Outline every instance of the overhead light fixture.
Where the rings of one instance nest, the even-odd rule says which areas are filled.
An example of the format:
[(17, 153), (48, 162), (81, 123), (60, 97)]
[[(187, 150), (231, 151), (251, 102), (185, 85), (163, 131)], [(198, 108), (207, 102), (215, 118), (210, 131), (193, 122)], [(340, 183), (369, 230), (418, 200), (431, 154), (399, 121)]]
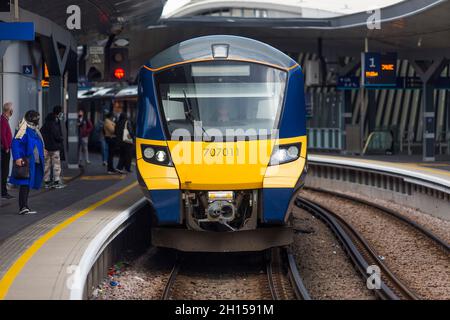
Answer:
[(216, 44), (212, 45), (212, 53), (214, 58), (220, 58), (224, 59), (228, 58), (229, 52), (229, 45), (227, 44)]

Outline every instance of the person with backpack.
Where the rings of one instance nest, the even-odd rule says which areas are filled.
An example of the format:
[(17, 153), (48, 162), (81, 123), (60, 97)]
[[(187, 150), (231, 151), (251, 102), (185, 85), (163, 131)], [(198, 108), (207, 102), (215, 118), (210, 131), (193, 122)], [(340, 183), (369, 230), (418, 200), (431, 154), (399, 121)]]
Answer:
[(45, 162), (44, 185), (45, 188), (54, 188), (58, 189), (66, 187), (61, 180), (61, 173), (62, 169), (61, 162), (61, 151), (63, 148), (63, 135), (60, 123), (60, 120), (62, 116), (62, 106), (55, 106), (52, 113), (49, 114), (45, 120), (44, 124), (41, 129), (41, 133), (45, 144)]
[(121, 113), (119, 120), (116, 127), (116, 135), (118, 142), (119, 152), (120, 156), (118, 164), (117, 169), (120, 173), (125, 173), (124, 168), (128, 173), (132, 173), (131, 168), (132, 156), (134, 141), (134, 135), (131, 124), (126, 113)]

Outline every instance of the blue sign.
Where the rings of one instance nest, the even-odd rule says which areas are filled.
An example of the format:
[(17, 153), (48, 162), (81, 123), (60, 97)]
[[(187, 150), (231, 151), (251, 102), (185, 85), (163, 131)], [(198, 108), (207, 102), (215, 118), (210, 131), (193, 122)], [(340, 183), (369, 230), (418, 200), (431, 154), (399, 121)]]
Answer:
[(384, 54), (373, 52), (362, 53), (362, 77), (364, 86), (369, 87), (392, 86), (396, 86), (397, 82), (396, 72), (397, 66), (397, 54), (395, 53)]
[(33, 66), (31, 65), (23, 65), (23, 70), (22, 70), (24, 75), (32, 75), (33, 73)]
[(336, 85), (337, 89), (341, 90), (345, 90), (358, 89), (360, 86), (360, 78), (356, 76), (339, 76), (337, 80), (337, 84)]
[(6, 40), (29, 41), (35, 41), (35, 32), (34, 23), (30, 22), (10, 22), (6, 23), (2, 22), (0, 24), (0, 40)]

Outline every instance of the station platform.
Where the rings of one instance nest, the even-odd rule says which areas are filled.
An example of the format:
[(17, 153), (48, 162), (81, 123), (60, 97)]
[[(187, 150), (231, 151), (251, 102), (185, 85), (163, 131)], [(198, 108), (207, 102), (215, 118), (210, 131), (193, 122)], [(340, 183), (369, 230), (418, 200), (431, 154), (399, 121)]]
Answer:
[[(137, 185), (135, 173), (124, 175), (107, 175), (105, 167), (101, 166), (101, 161), (95, 161), (82, 172), (66, 172), (67, 187), (63, 189), (43, 190), (31, 192), (30, 205), (39, 214), (26, 216), (18, 216), (17, 199), (2, 203), (0, 217), (2, 222), (0, 228), (0, 299), (62, 299), (79, 298), (83, 288), (74, 288), (69, 285), (86, 252), (103, 229), (132, 206), (142, 200), (142, 194)], [(11, 194), (16, 195), (13, 189)]]
[(425, 180), (429, 179), (432, 180), (436, 179), (438, 181), (450, 186), (450, 160), (443, 160), (432, 162), (423, 162), (421, 156), (393, 155), (394, 156), (382, 155), (359, 156), (317, 153), (309, 153), (309, 159), (326, 160), (332, 160), (337, 161), (342, 164), (345, 164), (364, 167), (368, 166), (372, 166), (375, 168), (383, 168), (394, 172), (407, 172), (411, 174), (415, 173), (421, 176)]

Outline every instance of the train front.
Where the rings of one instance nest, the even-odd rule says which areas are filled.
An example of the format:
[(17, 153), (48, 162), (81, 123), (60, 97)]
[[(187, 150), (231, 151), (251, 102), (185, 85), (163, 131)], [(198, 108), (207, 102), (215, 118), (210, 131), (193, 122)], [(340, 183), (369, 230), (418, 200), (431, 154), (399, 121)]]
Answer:
[(303, 184), (306, 159), (306, 137), (303, 74), (297, 63), (276, 49), (255, 40), (231, 36), (208, 36), (185, 41), (159, 54), (143, 67), (140, 74), (137, 128), (137, 162), (139, 183), (152, 204), (153, 215), (152, 242), (154, 246), (175, 248), (184, 251), (257, 251), (272, 247), (286, 245), (292, 242), (292, 229), (289, 225), (289, 207), (297, 191)]

